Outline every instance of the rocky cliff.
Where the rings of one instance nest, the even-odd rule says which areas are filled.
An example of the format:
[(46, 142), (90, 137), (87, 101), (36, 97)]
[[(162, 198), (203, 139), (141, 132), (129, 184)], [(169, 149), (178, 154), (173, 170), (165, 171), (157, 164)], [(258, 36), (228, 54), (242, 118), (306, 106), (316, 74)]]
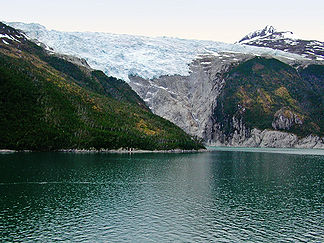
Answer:
[(323, 134), (324, 128), (322, 120), (324, 112), (323, 100), (323, 65), (310, 65), (309, 61), (297, 65), (288, 59), (280, 61), (269, 57), (256, 57), (248, 55), (233, 53), (222, 53), (218, 55), (201, 55), (190, 64), (190, 76), (166, 76), (149, 80), (134, 76), (129, 77), (131, 86), (144, 100), (153, 112), (173, 122), (192, 135), (203, 138), (206, 143), (210, 145), (259, 147), (291, 147), (324, 148)]

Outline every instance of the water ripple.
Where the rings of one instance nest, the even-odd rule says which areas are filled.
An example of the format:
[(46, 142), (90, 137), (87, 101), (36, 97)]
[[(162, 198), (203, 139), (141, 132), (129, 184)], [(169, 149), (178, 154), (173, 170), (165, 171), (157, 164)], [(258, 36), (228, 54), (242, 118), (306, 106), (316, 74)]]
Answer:
[(228, 151), (201, 154), (181, 155), (134, 155), (130, 158), (124, 155), (109, 155), (29, 154), (24, 155), (18, 154), (1, 155), (3, 160), (0, 164), (0, 241), (46, 242), (53, 241), (120, 242), (290, 242), (324, 242), (324, 234), (324, 162), (323, 157), (303, 155), (254, 153), (242, 153), (238, 161), (237, 153)]

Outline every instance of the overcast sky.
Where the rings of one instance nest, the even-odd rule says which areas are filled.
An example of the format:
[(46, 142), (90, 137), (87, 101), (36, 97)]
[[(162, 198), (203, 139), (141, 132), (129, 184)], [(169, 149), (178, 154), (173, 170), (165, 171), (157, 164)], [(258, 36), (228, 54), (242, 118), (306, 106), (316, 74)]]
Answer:
[(94, 31), (143, 35), (148, 36), (169, 36), (185, 38), (222, 41), (231, 43), (238, 40), (251, 31), (262, 28), (266, 25), (272, 25), (281, 30), (290, 30), (303, 39), (316, 39), (324, 42), (324, 0), (227, 0), (220, 1), (216, 0), (54, 0), (1, 0), (1, 19), (5, 21), (18, 21), (28, 23), (32, 22), (41, 24), (50, 29), (66, 31)]

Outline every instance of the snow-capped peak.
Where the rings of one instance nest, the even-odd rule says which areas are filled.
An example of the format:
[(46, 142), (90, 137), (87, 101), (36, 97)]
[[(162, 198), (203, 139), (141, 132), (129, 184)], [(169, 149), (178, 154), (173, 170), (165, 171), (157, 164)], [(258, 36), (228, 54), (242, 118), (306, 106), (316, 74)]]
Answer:
[(299, 39), (293, 32), (289, 31), (279, 31), (275, 28), (273, 26), (267, 25), (266, 27), (260, 30), (255, 31), (250, 33), (241, 39), (238, 43), (240, 43), (244, 44), (248, 42), (252, 41), (267, 39)]
[(260, 36), (265, 36), (275, 33), (277, 31), (276, 28), (270, 25), (265, 26), (262, 30), (260, 30), (256, 31), (259, 33), (256, 33)]
[(274, 33), (276, 30), (273, 26), (269, 25), (268, 25), (262, 30), (266, 33)]
[(250, 40), (256, 38), (268, 36), (276, 32), (277, 31), (273, 26), (269, 25), (266, 26), (266, 27), (260, 30), (255, 31), (250, 33), (244, 37), (239, 41), (239, 43)]
[(300, 38), (290, 31), (279, 31), (271, 26), (266, 26), (263, 30), (259, 30), (251, 33), (241, 39), (238, 43), (244, 45), (261, 47), (265, 47), (283, 51), (297, 54), (309, 59), (321, 61), (324, 60), (324, 42), (313, 40), (304, 40)]

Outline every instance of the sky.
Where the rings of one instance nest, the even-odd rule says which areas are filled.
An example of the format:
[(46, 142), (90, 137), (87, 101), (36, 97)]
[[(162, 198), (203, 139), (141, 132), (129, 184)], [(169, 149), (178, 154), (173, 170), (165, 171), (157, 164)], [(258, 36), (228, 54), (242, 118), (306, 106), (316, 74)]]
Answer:
[(237, 41), (250, 32), (263, 28), (267, 25), (272, 25), (279, 30), (290, 30), (303, 39), (315, 39), (324, 42), (324, 0), (221, 0), (98, 0), (57, 0), (53, 1), (47, 0), (0, 0), (1, 6), (1, 15), (0, 20), (42, 24), (49, 29), (65, 31), (84, 31), (103, 32), (123, 34), (132, 34), (148, 36), (167, 36), (183, 38), (220, 41), (231, 43)]

